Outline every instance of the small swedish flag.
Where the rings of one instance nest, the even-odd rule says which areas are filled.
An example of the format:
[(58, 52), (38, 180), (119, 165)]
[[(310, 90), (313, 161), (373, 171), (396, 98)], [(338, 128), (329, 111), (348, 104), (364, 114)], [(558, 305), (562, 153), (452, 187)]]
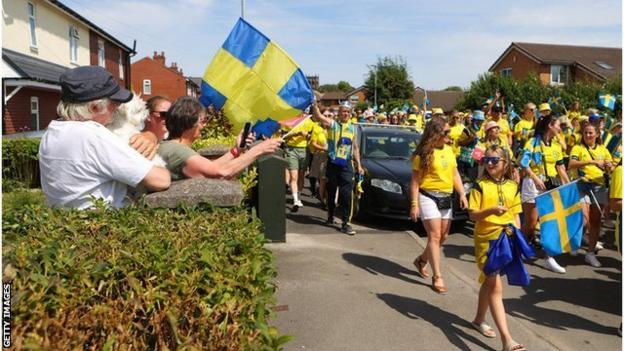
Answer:
[(615, 109), (616, 96), (609, 94), (603, 94), (599, 95), (599, 105), (610, 109), (613, 110)]

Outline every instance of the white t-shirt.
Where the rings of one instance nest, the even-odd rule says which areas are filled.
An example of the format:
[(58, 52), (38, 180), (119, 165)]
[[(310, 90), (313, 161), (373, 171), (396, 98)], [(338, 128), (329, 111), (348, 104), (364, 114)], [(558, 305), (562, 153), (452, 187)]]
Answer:
[(39, 159), (42, 189), (50, 206), (84, 209), (93, 206), (92, 197), (102, 199), (116, 208), (123, 207), (126, 203), (127, 186), (135, 187), (142, 181), (154, 165), (98, 122), (90, 121), (52, 121), (42, 138), (39, 150)]

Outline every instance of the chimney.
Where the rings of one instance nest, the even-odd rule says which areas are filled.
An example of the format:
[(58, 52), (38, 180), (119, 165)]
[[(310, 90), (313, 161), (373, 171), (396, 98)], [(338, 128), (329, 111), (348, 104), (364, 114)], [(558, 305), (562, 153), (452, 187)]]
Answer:
[(172, 62), (171, 66), (169, 68), (174, 71), (179, 73), (178, 66), (177, 67), (177, 62)]
[(164, 52), (161, 52), (160, 56), (156, 51), (154, 51), (154, 55), (153, 57), (154, 61), (158, 62), (164, 66), (166, 66), (165, 57)]

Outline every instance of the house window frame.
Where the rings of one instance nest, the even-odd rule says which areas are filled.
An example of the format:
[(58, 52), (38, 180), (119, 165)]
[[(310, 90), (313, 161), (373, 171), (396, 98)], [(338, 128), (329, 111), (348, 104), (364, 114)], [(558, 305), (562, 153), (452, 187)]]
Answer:
[(359, 103), (360, 101), (359, 96), (356, 94), (349, 96), (348, 101), (351, 103)]
[[(36, 96), (31, 96), (30, 101), (30, 126), (31, 130), (35, 130), (36, 131), (40, 130), (40, 109), (39, 98)], [(37, 126), (33, 126), (33, 122), (35, 122), (35, 124)]]
[(143, 95), (151, 95), (152, 93), (152, 87), (151, 80), (149, 79), (144, 79), (143, 82)]
[(97, 50), (98, 58), (98, 65), (105, 68), (106, 64), (105, 53), (105, 44), (104, 40), (100, 39), (99, 38), (97, 43), (98, 47), (98, 52)]
[(74, 64), (78, 64), (78, 59), (79, 35), (78, 28), (74, 25), (70, 25), (69, 28), (69, 36), (70, 58), (70, 63)]
[(503, 77), (512, 77), (512, 68), (510, 67), (506, 67), (508, 68), (504, 68), (500, 69), (500, 76)]
[(120, 48), (119, 51), (119, 57), (118, 61), (119, 67), (119, 79), (123, 80), (124, 78), (124, 71), (123, 56), (123, 52)]
[[(27, 3), (27, 12), (29, 25), (30, 43), (30, 48), (36, 51), (38, 48), (38, 42), (36, 33), (37, 23), (37, 10), (35, 4), (29, 1)], [(30, 13), (32, 8), (32, 14)]]
[[(569, 79), (569, 66), (565, 65), (550, 64), (550, 84), (553, 85), (559, 85), (561, 86), (567, 84)], [(553, 72), (555, 68), (559, 68), (557, 80), (555, 81), (553, 78)], [(564, 72), (565, 76), (563, 80), (562, 79), (562, 72)]]

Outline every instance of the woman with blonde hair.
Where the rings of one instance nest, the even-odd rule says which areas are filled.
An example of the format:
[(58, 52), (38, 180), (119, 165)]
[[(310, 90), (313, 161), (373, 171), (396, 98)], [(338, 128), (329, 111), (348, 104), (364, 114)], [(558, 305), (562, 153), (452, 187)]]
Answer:
[(420, 217), (423, 221), (428, 237), (427, 245), (424, 251), (414, 262), (418, 269), (419, 274), (423, 277), (430, 277), (426, 267), (430, 263), (433, 271), (432, 284), (433, 291), (444, 294), (447, 290), (442, 279), (440, 264), (440, 249), (449, 232), (452, 213), (452, 194), (454, 189), (459, 194), (460, 206), (467, 209), (468, 204), (452, 147), (448, 145), (449, 139), (450, 127), (445, 118), (441, 116), (434, 116), (426, 125), (422, 139), (413, 154), (413, 160), (411, 184), (411, 204), (410, 217), (414, 222)]

